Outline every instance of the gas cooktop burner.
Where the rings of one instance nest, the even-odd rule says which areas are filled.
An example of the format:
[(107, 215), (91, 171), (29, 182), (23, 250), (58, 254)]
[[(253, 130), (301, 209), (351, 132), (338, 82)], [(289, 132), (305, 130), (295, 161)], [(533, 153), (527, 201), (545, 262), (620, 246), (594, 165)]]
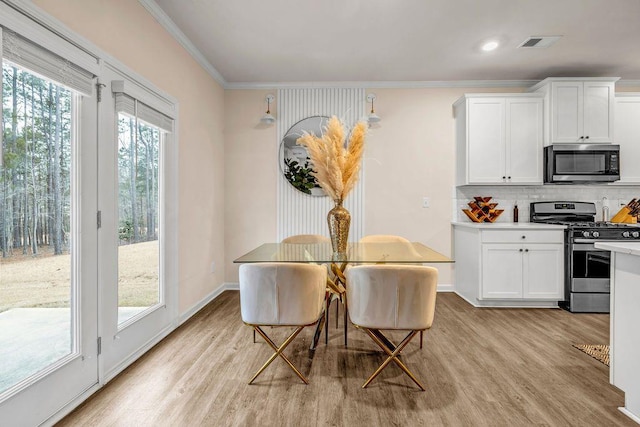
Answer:
[(640, 240), (640, 229), (638, 224), (599, 222), (595, 221), (596, 211), (594, 203), (586, 202), (539, 202), (530, 204), (530, 218), (531, 222), (554, 224), (558, 224), (567, 226), (567, 237), (572, 239), (609, 240), (624, 240), (629, 239), (636, 240)]

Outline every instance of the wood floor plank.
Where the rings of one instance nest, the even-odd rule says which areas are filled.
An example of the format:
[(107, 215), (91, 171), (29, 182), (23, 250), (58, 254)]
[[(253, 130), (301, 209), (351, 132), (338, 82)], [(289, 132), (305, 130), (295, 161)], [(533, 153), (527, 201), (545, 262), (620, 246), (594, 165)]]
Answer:
[[(608, 383), (609, 368), (571, 346), (576, 343), (595, 344), (608, 343), (609, 316), (600, 314), (574, 314), (558, 309), (510, 309), (474, 308), (453, 293), (438, 294), (434, 326), (425, 335), (425, 348), (419, 349), (417, 339), (406, 348), (401, 358), (428, 389), (422, 393), (397, 366), (389, 366), (364, 390), (360, 386), (386, 357), (363, 332), (350, 327), (348, 348), (343, 345), (342, 322), (336, 330), (332, 311), (329, 345), (320, 344), (314, 353), (308, 350), (313, 328), (306, 328), (285, 352), (311, 383), (305, 386), (282, 360), (275, 360), (252, 386), (246, 383), (273, 351), (263, 340), (253, 344), (251, 329), (241, 323), (238, 291), (226, 291), (60, 422), (60, 426), (326, 426), (439, 425), (507, 426), (520, 425), (563, 426), (603, 425), (630, 426), (636, 425), (616, 409), (624, 404), (624, 394)], [(278, 344), (285, 339), (291, 329), (267, 328), (267, 332)], [(403, 338), (403, 332), (390, 334), (397, 343)]]

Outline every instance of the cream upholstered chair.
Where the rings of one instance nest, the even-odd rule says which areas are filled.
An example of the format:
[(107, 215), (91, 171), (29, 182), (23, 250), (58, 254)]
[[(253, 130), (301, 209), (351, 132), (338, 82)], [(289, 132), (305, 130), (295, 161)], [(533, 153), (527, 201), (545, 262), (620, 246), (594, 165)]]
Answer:
[[(289, 365), (305, 384), (309, 382), (282, 352), (305, 327), (316, 323), (322, 315), (326, 289), (327, 271), (324, 266), (309, 264), (279, 263), (241, 264), (239, 271), (241, 314), (243, 322), (253, 327), (265, 340), (275, 352), (252, 378), (249, 382), (250, 385), (278, 355)], [(297, 327), (279, 347), (269, 338), (261, 326), (292, 326)]]
[[(282, 240), (282, 243), (297, 244), (326, 243), (331, 243), (331, 239), (323, 235), (313, 234), (302, 234), (290, 236)], [(328, 343), (328, 335), (329, 313), (329, 307), (333, 299), (327, 294), (325, 318), (325, 343)], [(340, 304), (336, 303), (336, 328), (338, 327), (339, 305)], [(346, 315), (345, 317), (345, 346), (346, 344)], [(328, 267), (329, 274), (331, 274), (331, 270), (329, 266)], [(254, 335), (254, 343), (255, 341), (255, 333)]]
[(282, 240), (282, 243), (300, 244), (315, 243), (330, 243), (331, 241), (329, 238), (321, 235), (313, 234), (302, 234), (290, 236)]
[[(368, 235), (360, 239), (360, 243), (410, 243), (410, 241), (403, 237), (395, 235)], [(420, 337), (419, 344), (420, 348), (423, 348), (423, 331), (420, 331)], [(407, 247), (407, 251), (415, 252), (416, 251), (412, 248)]]
[[(384, 362), (367, 380), (362, 387), (366, 387), (390, 362), (394, 362), (424, 391), (424, 387), (403, 362), (398, 359), (398, 355), (417, 333), (430, 328), (433, 322), (437, 289), (438, 270), (432, 267), (422, 266), (380, 265), (362, 265), (347, 269), (347, 300), (351, 322), (358, 328), (363, 330), (384, 350), (388, 357)], [(382, 334), (379, 330), (409, 330), (408, 335), (396, 346)]]
[[(282, 240), (282, 243), (295, 244), (327, 243), (330, 243), (330, 239), (324, 236), (316, 234), (301, 234), (297, 235), (290, 236)], [(256, 343), (256, 332), (254, 329), (253, 336), (253, 342)], [(273, 261), (277, 261), (277, 255)]]

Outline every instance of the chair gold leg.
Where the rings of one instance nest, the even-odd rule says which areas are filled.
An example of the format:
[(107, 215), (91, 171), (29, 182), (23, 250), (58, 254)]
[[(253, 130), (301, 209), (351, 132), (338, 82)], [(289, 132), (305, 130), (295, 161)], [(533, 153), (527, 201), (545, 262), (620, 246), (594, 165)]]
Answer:
[(332, 299), (332, 295), (330, 292), (326, 292), (325, 299), (324, 325), (325, 329), (325, 345), (328, 345), (328, 338), (329, 318), (329, 310), (331, 303)]
[(348, 329), (348, 309), (345, 302), (344, 313), (344, 344), (346, 348), (348, 345), (347, 337)]
[[(392, 361), (396, 363), (414, 382), (422, 391), (426, 391), (424, 387), (410, 370), (398, 358), (399, 353), (403, 350), (418, 332), (419, 331), (411, 331), (403, 340), (399, 345), (395, 347), (393, 351), (388, 347), (384, 341), (380, 339), (376, 333), (369, 329), (363, 328), (377, 345), (381, 347), (389, 357), (383, 362), (380, 366), (369, 378), (363, 385), (362, 388), (366, 388), (372, 380), (376, 378), (385, 367)], [(377, 330), (376, 332), (380, 334)]]
[(290, 367), (305, 384), (308, 384), (308, 380), (304, 376), (292, 363), (282, 352), (302, 330), (305, 327), (299, 327), (278, 347), (264, 332), (260, 327), (254, 325), (254, 330), (258, 332), (272, 348), (275, 352), (250, 380), (248, 384), (252, 384), (255, 379), (271, 364), (276, 357), (280, 356)]

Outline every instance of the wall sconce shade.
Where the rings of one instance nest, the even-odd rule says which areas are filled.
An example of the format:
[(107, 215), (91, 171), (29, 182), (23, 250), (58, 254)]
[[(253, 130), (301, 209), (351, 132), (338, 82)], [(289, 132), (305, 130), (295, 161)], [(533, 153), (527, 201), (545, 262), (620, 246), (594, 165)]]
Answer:
[(271, 114), (270, 109), (270, 103), (275, 99), (274, 95), (270, 94), (265, 97), (265, 99), (267, 102), (267, 109), (265, 113), (262, 117), (260, 121), (265, 124), (271, 124), (275, 122), (275, 117)]
[(376, 123), (381, 121), (381, 118), (375, 113), (374, 108), (374, 100), (376, 99), (376, 95), (372, 93), (367, 95), (367, 102), (371, 102), (371, 110), (367, 118), (369, 123)]

